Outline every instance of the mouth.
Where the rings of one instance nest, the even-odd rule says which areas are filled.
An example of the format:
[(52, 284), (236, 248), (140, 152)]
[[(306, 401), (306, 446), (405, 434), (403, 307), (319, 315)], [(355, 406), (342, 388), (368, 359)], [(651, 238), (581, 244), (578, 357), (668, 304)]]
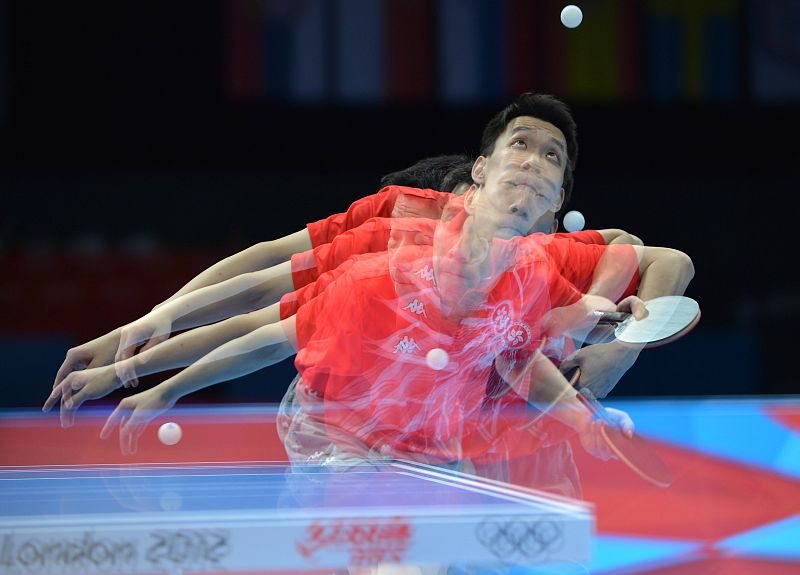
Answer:
[(548, 198), (547, 190), (548, 186), (539, 178), (528, 174), (520, 173), (515, 173), (508, 178), (506, 182), (513, 186), (526, 188), (532, 192), (536, 197), (544, 199)]

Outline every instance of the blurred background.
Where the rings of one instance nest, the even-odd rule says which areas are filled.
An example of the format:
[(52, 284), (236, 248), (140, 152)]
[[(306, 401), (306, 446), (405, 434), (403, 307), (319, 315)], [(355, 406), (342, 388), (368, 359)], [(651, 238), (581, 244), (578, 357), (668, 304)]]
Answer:
[[(800, 320), (800, 295), (793, 244), (799, 192), (800, 74), (800, 3), (795, 0), (589, 0), (579, 3), (585, 19), (577, 29), (565, 29), (558, 16), (565, 3), (548, 0), (232, 0), (211, 2), (0, 3), (0, 376), (3, 407), (41, 405), (67, 350), (142, 315), (211, 264), (254, 243), (284, 236), (377, 190), (380, 176), (434, 154), (476, 151), (484, 123), (522, 90), (551, 93), (570, 103), (579, 126), (580, 153), (571, 208), (584, 212), (588, 228), (622, 227), (650, 244), (679, 248), (692, 256), (697, 273), (686, 294), (699, 300), (704, 318), (693, 333), (673, 345), (645, 351), (614, 393), (619, 396), (790, 394), (800, 390), (792, 360), (794, 327)], [(277, 402), (293, 375), (291, 361), (194, 395), (186, 401)]]

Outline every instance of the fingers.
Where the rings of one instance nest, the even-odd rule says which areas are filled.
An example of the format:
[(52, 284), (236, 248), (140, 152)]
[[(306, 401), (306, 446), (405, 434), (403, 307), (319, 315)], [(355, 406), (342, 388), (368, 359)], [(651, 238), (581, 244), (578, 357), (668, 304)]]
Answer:
[[(77, 410), (87, 397), (86, 390), (90, 379), (89, 372), (74, 372), (62, 381), (61, 388), (60, 422), (62, 427), (71, 427), (74, 423), (75, 415)], [(90, 372), (96, 372), (96, 370), (90, 370)]]
[[(54, 388), (46, 400), (42, 408), (43, 411), (49, 411), (61, 397), (61, 409), (63, 413), (65, 406), (71, 406), (72, 402), (71, 398), (73, 390), (81, 389), (86, 384), (86, 380), (82, 377), (78, 377), (77, 372), (72, 372), (63, 379), (59, 385)], [(70, 419), (65, 417), (62, 412), (61, 422), (62, 426), (67, 427), (70, 425)]]
[(53, 407), (60, 397), (62, 392), (62, 386), (57, 384), (53, 389), (43, 405), (42, 411), (48, 412)]
[(134, 454), (138, 448), (138, 439), (141, 435), (146, 427), (148, 421), (139, 421), (135, 413), (125, 422), (120, 426), (120, 447), (123, 454), (128, 455)]
[(559, 369), (564, 376), (568, 378), (570, 385), (580, 388), (580, 383), (581, 371), (579, 362), (573, 359), (567, 359), (560, 364)]
[(139, 380), (135, 377), (131, 379), (126, 379), (122, 384), (124, 388), (134, 388), (138, 387)]
[(86, 400), (95, 398), (90, 395), (88, 387), (83, 387), (78, 392), (73, 394), (68, 403), (61, 409), (65, 409), (69, 412), (70, 418), (70, 426), (74, 423), (75, 414), (80, 407)]
[(633, 439), (634, 433), (634, 426), (632, 420), (630, 423), (626, 423), (622, 425), (621, 429), (625, 437), (629, 439)]
[(134, 334), (131, 327), (127, 325), (121, 332), (117, 351), (114, 358), (117, 363), (131, 356), (137, 344), (134, 341)]
[(75, 371), (84, 369), (91, 360), (91, 355), (87, 352), (81, 352), (74, 350), (69, 350), (65, 359), (57, 372), (53, 385), (54, 390), (62, 381), (66, 376)]
[(601, 431), (603, 423), (594, 419), (583, 433), (582, 439), (582, 443), (585, 450), (594, 457), (604, 461), (611, 459), (613, 455), (606, 442)]
[(633, 315), (636, 320), (641, 320), (647, 317), (649, 313), (643, 300), (636, 296), (632, 295), (620, 301), (616, 308), (619, 310), (627, 310)]
[[(128, 326), (122, 331), (118, 348), (115, 358), (115, 365), (123, 364), (128, 371), (118, 372), (123, 383), (127, 387), (126, 383), (137, 379), (132, 369), (132, 364), (125, 363), (135, 355), (137, 346), (143, 342), (147, 342), (154, 334), (149, 330), (135, 326), (135, 324)], [(132, 386), (137, 385), (133, 382)]]
[(614, 408), (606, 408), (606, 412), (609, 424), (616, 426), (622, 431), (623, 435), (629, 439), (632, 439), (635, 429), (634, 422), (628, 413)]
[(66, 428), (71, 427), (74, 422), (74, 410), (71, 409), (72, 405), (72, 388), (68, 385), (62, 385), (61, 406), (59, 415), (62, 428)]
[(107, 419), (100, 433), (100, 438), (104, 440), (107, 439), (117, 426), (122, 424), (126, 412), (125, 401), (124, 399), (117, 406)]
[(114, 367), (117, 377), (125, 388), (138, 386), (138, 380), (135, 368), (135, 361), (133, 357), (115, 362)]
[(155, 416), (156, 412), (141, 405), (141, 394), (122, 400), (108, 418), (100, 434), (101, 439), (107, 439), (119, 426), (119, 443), (122, 454), (127, 455), (135, 453), (138, 448), (138, 439), (144, 431), (151, 419)]
[(633, 438), (635, 426), (633, 421), (628, 414), (623, 412), (623, 416), (618, 423), (618, 426), (626, 438), (631, 439)]

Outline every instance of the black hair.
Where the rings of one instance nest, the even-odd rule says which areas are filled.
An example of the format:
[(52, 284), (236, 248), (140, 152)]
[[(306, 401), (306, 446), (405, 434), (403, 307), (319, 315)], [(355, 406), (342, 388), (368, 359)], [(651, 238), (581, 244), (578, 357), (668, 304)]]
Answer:
[(471, 185), (474, 183), (472, 177), (472, 168), (475, 162), (467, 156), (463, 156), (465, 161), (451, 169), (443, 179), (441, 185), (440, 191), (445, 192), (453, 192), (460, 185), (465, 183)]
[(563, 204), (559, 214), (563, 212), (569, 202), (574, 181), (574, 173), (578, 155), (577, 128), (576, 123), (569, 109), (565, 103), (551, 95), (527, 92), (521, 94), (510, 104), (491, 119), (487, 124), (484, 129), (481, 141), (481, 155), (488, 156), (493, 152), (496, 141), (513, 119), (523, 116), (534, 117), (547, 122), (561, 130), (565, 137), (567, 146), (567, 163), (564, 176), (563, 187), (565, 192)]
[(470, 157), (463, 154), (452, 154), (448, 155), (441, 155), (423, 159), (404, 169), (384, 175), (380, 181), (380, 186), (396, 185), (420, 188), (428, 188), (440, 191), (452, 191), (443, 186), (445, 178), (455, 169), (470, 161)]

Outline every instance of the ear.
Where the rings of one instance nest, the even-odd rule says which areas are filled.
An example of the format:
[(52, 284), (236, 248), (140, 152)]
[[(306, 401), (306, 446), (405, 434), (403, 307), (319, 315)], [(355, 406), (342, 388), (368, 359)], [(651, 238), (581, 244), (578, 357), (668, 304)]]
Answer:
[(476, 195), (477, 189), (477, 185), (473, 185), (463, 194), (464, 202), (464, 208), (467, 214), (472, 215), (473, 211), (473, 203)]
[(475, 161), (473, 165), (471, 173), (472, 177), (474, 183), (480, 186), (485, 183), (485, 167), (487, 159), (485, 156), (479, 156)]
[(558, 198), (551, 209), (552, 213), (557, 213), (561, 208), (563, 204), (565, 195), (565, 191), (563, 187), (560, 190)]

